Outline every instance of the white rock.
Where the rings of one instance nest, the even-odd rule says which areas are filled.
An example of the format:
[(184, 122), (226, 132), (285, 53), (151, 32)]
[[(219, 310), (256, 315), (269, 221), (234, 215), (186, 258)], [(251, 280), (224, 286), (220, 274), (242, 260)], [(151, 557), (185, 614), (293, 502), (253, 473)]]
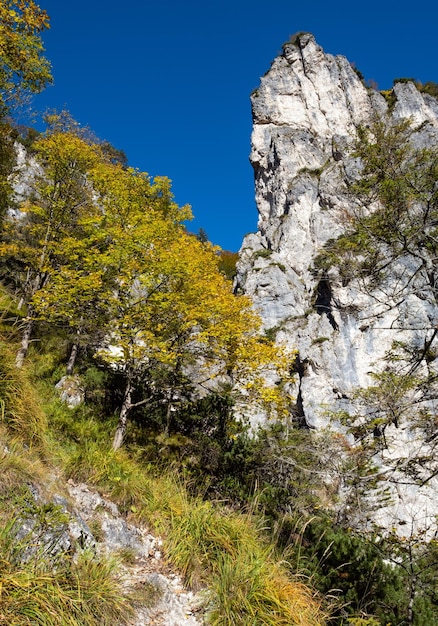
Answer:
[[(370, 373), (382, 367), (382, 358), (395, 339), (420, 343), (426, 327), (432, 328), (438, 322), (438, 312), (425, 284), (396, 307), (380, 292), (381, 303), (363, 292), (359, 283), (344, 287), (335, 270), (330, 276), (330, 284), (322, 285), (312, 268), (316, 256), (326, 242), (343, 232), (338, 213), (351, 205), (351, 198), (342, 193), (341, 176), (355, 177), (360, 167), (359, 161), (346, 154), (358, 125), (371, 124), (375, 115), (391, 116), (395, 119), (409, 118), (421, 127), (413, 140), (420, 146), (438, 142), (438, 100), (420, 93), (412, 83), (395, 84), (395, 105), (390, 113), (383, 95), (366, 88), (346, 59), (326, 54), (311, 35), (303, 35), (294, 43), (286, 44), (282, 55), (275, 59), (252, 96), (253, 122), (251, 160), (254, 168), (257, 207), (259, 212), (258, 233), (249, 235), (242, 241), (236, 286), (252, 297), (262, 317), (265, 328), (277, 330), (277, 341), (298, 350), (303, 368), (299, 384), (306, 423), (316, 428), (327, 426), (327, 410), (353, 409), (352, 394), (357, 387), (371, 384)], [(427, 501), (429, 518), (438, 513), (437, 484), (433, 479), (424, 491), (412, 486), (411, 491)], [(401, 262), (393, 271), (393, 281), (403, 276), (404, 266)], [(406, 511), (408, 507), (400, 504), (408, 496), (396, 494), (397, 507)], [(389, 520), (389, 514), (382, 513), (382, 519)], [(315, 308), (319, 288), (319, 305)]]

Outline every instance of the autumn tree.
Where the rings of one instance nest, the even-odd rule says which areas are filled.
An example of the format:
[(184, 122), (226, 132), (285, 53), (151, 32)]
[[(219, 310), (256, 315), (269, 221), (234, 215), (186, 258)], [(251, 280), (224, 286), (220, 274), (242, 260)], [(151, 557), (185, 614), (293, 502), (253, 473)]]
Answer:
[[(191, 216), (189, 207), (179, 207), (174, 203), (168, 179), (158, 178), (151, 182), (148, 175), (116, 165), (102, 164), (94, 173), (93, 182), (105, 215), (105, 229), (110, 244), (108, 254), (117, 286), (109, 303), (111, 323), (108, 330), (107, 346), (98, 351), (99, 357), (111, 367), (116, 367), (124, 374), (125, 386), (117, 431), (114, 440), (114, 449), (121, 446), (125, 435), (129, 413), (134, 407), (151, 402), (153, 390), (159, 387), (167, 408), (167, 419), (188, 388), (203, 388), (207, 393), (225, 377), (250, 396), (263, 396), (267, 403), (278, 399), (276, 389), (267, 390), (265, 384), (256, 385), (256, 374), (270, 363), (274, 369), (280, 360), (273, 347), (261, 340), (258, 334), (258, 320), (246, 298), (237, 298), (232, 294), (231, 285), (218, 270), (217, 249), (209, 243), (203, 243), (185, 231), (183, 222)], [(140, 390), (149, 389), (149, 397), (138, 397)]]
[(229, 280), (233, 280), (235, 277), (237, 272), (236, 267), (237, 262), (239, 258), (239, 254), (237, 252), (233, 252), (226, 250), (221, 250), (219, 254), (219, 269)]
[(36, 158), (41, 164), (41, 170), (35, 175), (33, 195), (23, 203), (16, 218), (8, 220), (4, 225), (3, 242), (1, 247), (2, 257), (12, 270), (21, 304), (28, 306), (22, 337), (21, 346), (17, 354), (17, 365), (21, 366), (26, 355), (37, 315), (35, 298), (65, 262), (67, 256), (78, 243), (71, 243), (84, 237), (90, 215), (100, 213), (93, 196), (93, 191), (87, 179), (87, 174), (97, 158), (97, 146), (89, 145), (75, 135), (66, 133), (50, 133), (35, 142), (34, 146)]
[[(241, 392), (240, 399), (247, 404), (256, 399), (272, 409), (275, 402), (280, 400), (278, 389), (267, 388), (261, 370), (279, 367), (280, 359), (274, 348), (260, 338), (258, 320), (246, 298), (234, 296), (227, 281), (218, 270), (215, 251), (202, 245), (182, 230), (171, 238), (161, 227), (153, 233), (155, 244), (141, 264), (140, 273), (131, 279), (131, 288), (126, 292), (129, 296), (121, 307), (120, 297), (115, 304), (119, 311), (113, 334), (118, 351), (118, 358), (126, 378), (125, 393), (114, 443), (115, 449), (121, 445), (125, 434), (128, 413), (133, 406), (151, 400), (144, 397), (135, 403), (133, 399), (137, 384), (148, 379), (151, 389), (158, 380), (161, 393), (165, 392), (167, 415), (166, 421), (168, 430), (172, 413), (191, 388), (208, 393), (220, 389), (220, 383), (226, 381), (236, 390)], [(109, 361), (114, 362), (114, 353), (101, 353)]]
[(16, 158), (14, 143), (16, 136), (14, 130), (5, 118), (8, 111), (23, 100), (26, 93), (38, 93), (51, 81), (50, 64), (45, 58), (41, 38), (41, 32), (49, 26), (49, 17), (33, 1), (19, 0), (1, 0), (0, 5), (0, 216), (4, 215), (11, 202), (12, 192), (10, 177)]
[(51, 81), (50, 64), (44, 56), (44, 50), (40, 34), (49, 27), (49, 16), (32, 0), (3, 0), (0, 4), (0, 107), (3, 113), (21, 99), (26, 92), (38, 93)]
[(107, 253), (107, 242), (101, 228), (103, 216), (94, 211), (78, 220), (75, 234), (64, 237), (62, 243), (63, 254), (61, 258), (52, 259), (50, 263), (50, 277), (34, 295), (31, 302), (35, 317), (40, 321), (48, 322), (56, 329), (62, 329), (62, 334), (69, 338), (70, 350), (66, 368), (66, 375), (72, 374), (80, 350), (98, 345), (105, 334), (109, 311), (107, 303), (111, 296), (111, 291), (114, 286), (113, 278), (109, 270), (110, 265)]
[(168, 427), (174, 406), (190, 395), (217, 392), (225, 382), (240, 399), (238, 411), (254, 401), (260, 402), (268, 412), (286, 408), (288, 400), (279, 383), (283, 374), (287, 376), (285, 359), (259, 332), (260, 322), (247, 298), (233, 296), (231, 284), (218, 269), (218, 249), (207, 242), (201, 242), (186, 231), (184, 222), (192, 216), (189, 206), (180, 207), (174, 202), (169, 180), (163, 176), (154, 179), (108, 156), (107, 151), (73, 132), (60, 132), (56, 117), (51, 131), (36, 141), (33, 146), (42, 171), (35, 176), (34, 193), (23, 205), (16, 219), (9, 220), (3, 232), (2, 255), (14, 270), (16, 289), (27, 308), (21, 345), (17, 355), (17, 365), (21, 366), (28, 349), (35, 321), (45, 320), (67, 329), (73, 346), (66, 372), (72, 371), (79, 345), (100, 345), (97, 355), (110, 367), (118, 369), (123, 375), (125, 386), (114, 447), (122, 445), (130, 411), (136, 406), (147, 404), (159, 392), (166, 407)]

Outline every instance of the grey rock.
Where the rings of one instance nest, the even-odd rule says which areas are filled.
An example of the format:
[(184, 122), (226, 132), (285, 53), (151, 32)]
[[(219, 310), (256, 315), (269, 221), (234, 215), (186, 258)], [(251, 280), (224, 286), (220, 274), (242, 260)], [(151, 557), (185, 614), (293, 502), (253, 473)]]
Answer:
[[(348, 153), (358, 125), (371, 125), (376, 115), (394, 120), (409, 118), (417, 130), (412, 140), (416, 146), (438, 145), (438, 100), (419, 92), (412, 83), (397, 83), (394, 88), (394, 105), (391, 110), (382, 95), (364, 85), (345, 57), (327, 55), (308, 33), (295, 43), (286, 44), (282, 55), (276, 58), (251, 97), (253, 117), (251, 161), (254, 169), (259, 231), (244, 238), (237, 268), (236, 289), (251, 296), (261, 315), (265, 329), (274, 329), (279, 343), (298, 350), (300, 360), (305, 366), (298, 382), (305, 422), (313, 428), (322, 429), (330, 424), (329, 412), (341, 410), (354, 411), (353, 391), (371, 384), (370, 373), (382, 367), (382, 358), (395, 339), (419, 345), (424, 337), (423, 328), (437, 325), (438, 313), (426, 285), (417, 284), (401, 305), (383, 298), (382, 293), (367, 294), (357, 282), (344, 287), (341, 278), (333, 269), (324, 283), (313, 269), (315, 259), (324, 243), (342, 233), (339, 213), (351, 206), (352, 199), (342, 190), (344, 178), (355, 180), (362, 164)], [(438, 483), (434, 478), (425, 489), (400, 486), (395, 497), (397, 515), (408, 515), (409, 503), (417, 503), (416, 519), (422, 517), (426, 524), (438, 513)], [(379, 460), (383, 466), (395, 466), (395, 449), (410, 447), (413, 454), (423, 442), (407, 440), (407, 432), (392, 433), (395, 447)], [(401, 261), (393, 270), (392, 281), (398, 280), (406, 269)], [(394, 510), (382, 512), (380, 521), (388, 524)]]
[(84, 402), (85, 392), (80, 377), (76, 375), (71, 375), (67, 376), (63, 376), (55, 386), (59, 393), (61, 400), (67, 404), (71, 408), (78, 406)]

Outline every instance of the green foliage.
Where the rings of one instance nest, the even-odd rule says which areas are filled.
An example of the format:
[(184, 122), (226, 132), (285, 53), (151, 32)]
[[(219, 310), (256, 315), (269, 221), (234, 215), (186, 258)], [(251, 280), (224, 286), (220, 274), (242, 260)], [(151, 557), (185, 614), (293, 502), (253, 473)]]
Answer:
[(10, 176), (16, 163), (16, 153), (14, 147), (14, 134), (12, 129), (8, 123), (0, 119), (0, 224), (7, 210), (12, 205), (12, 189), (10, 180)]
[(41, 132), (36, 129), (32, 127), (27, 126), (15, 125), (14, 130), (18, 133), (17, 140), (25, 147), (28, 154), (33, 154), (34, 151), (33, 148), (34, 143), (41, 137)]
[[(190, 208), (175, 205), (168, 178), (155, 178), (128, 167), (124, 153), (97, 139), (65, 112), (46, 115), (47, 132), (39, 137), (28, 131), (24, 137), (45, 173), (35, 178), (35, 191), (20, 207), (20, 219), (5, 221), (0, 249), (8, 284), (21, 298), (13, 316), (21, 324), (22, 341), (14, 369), (9, 347), (1, 342), (0, 402), (2, 450), (0, 457), (0, 516), (5, 523), (0, 535), (1, 624), (86, 626), (127, 623), (135, 598), (128, 597), (116, 572), (120, 564), (80, 550), (75, 556), (62, 550), (47, 558), (47, 531), (57, 537), (65, 531), (66, 513), (51, 504), (29, 504), (29, 491), (9, 517), (4, 505), (27, 481), (37, 487), (52, 480), (53, 465), (58, 474), (98, 486), (116, 501), (124, 513), (143, 519), (165, 535), (168, 561), (180, 567), (187, 581), (209, 585), (210, 620), (216, 624), (296, 624), (311, 626), (325, 622), (319, 600), (309, 588), (291, 577), (253, 516), (234, 513), (191, 496), (170, 472), (150, 467), (147, 452), (131, 444), (131, 450), (114, 450), (109, 446), (108, 432), (116, 423), (108, 408), (114, 404), (137, 411), (137, 424), (143, 426), (149, 399), (156, 418), (147, 423), (161, 428), (161, 449), (172, 440), (185, 441), (186, 450), (179, 454), (187, 474), (198, 479), (205, 465), (214, 484), (226, 480), (222, 464), (235, 465), (240, 452), (232, 453), (241, 429), (233, 417), (229, 385), (223, 388), (215, 381), (216, 392), (198, 400), (184, 370), (199, 367), (199, 384), (224, 376), (243, 392), (240, 396), (277, 408), (281, 394), (278, 388), (267, 389), (262, 383), (264, 367), (286, 372), (288, 362), (259, 332), (260, 322), (246, 297), (235, 298), (225, 274), (234, 272), (234, 258), (227, 258), (221, 274), (217, 248), (188, 235), (182, 223), (191, 217)], [(38, 91), (51, 79), (39, 36), (49, 19), (32, 0), (5, 1), (0, 8), (0, 99), (4, 109), (22, 90)], [(80, 368), (86, 403), (73, 411), (54, 396), (53, 383), (59, 376), (67, 340), (82, 353), (83, 361)], [(33, 378), (45, 401), (43, 408), (23, 361), (36, 330), (43, 341), (31, 352)], [(0, 153), (0, 173), (8, 174), (12, 167), (8, 130), (6, 126)], [(23, 519), (31, 520), (31, 532), (17, 536)], [(100, 361), (90, 366), (89, 357), (98, 346)], [(26, 64), (15, 64), (26, 46)], [(5, 185), (3, 203), (6, 208), (10, 189)]]
[(196, 236), (198, 240), (202, 243), (208, 243), (209, 241), (209, 239), (206, 231), (201, 227), (198, 232)]
[(362, 72), (352, 63), (351, 66), (353, 70), (356, 74), (362, 83), (365, 84), (365, 78)]
[(390, 112), (392, 111), (395, 105), (397, 100), (393, 89), (389, 89), (387, 90), (381, 90), (380, 93), (385, 99), (388, 104), (388, 108)]
[(118, 164), (125, 168), (128, 166), (128, 159), (124, 151), (116, 148), (106, 141), (105, 141), (100, 144), (100, 147), (104, 155), (112, 164), (116, 165)]
[(333, 605), (332, 624), (414, 624), (418, 626), (429, 626), (438, 623), (436, 581), (437, 554), (435, 541), (426, 542), (424, 534), (402, 537), (395, 529), (386, 535), (354, 531), (335, 522), (331, 516), (318, 515), (307, 519), (295, 516), (284, 516), (278, 531), (278, 540), (283, 549), (289, 547), (288, 560), (294, 571), (302, 571), (306, 577), (310, 577), (317, 589), (326, 596), (340, 599)]
[(286, 266), (284, 264), (277, 262), (273, 263), (270, 265), (278, 267), (283, 273), (286, 273)]
[(79, 480), (84, 480), (101, 486), (124, 510), (153, 524), (164, 535), (167, 558), (179, 569), (188, 584), (195, 588), (206, 584), (210, 590), (207, 599), (212, 623), (225, 626), (232, 617), (238, 624), (287, 624), (296, 622), (308, 626), (324, 623), (324, 616), (318, 600), (306, 586), (288, 576), (253, 516), (228, 511), (197, 498), (188, 497), (186, 488), (176, 480), (175, 476), (162, 470), (156, 473), (135, 461), (124, 451), (115, 452), (87, 439), (71, 456), (67, 466), (68, 474)]
[(279, 332), (280, 328), (280, 326), (274, 326), (276, 327), (272, 327), (264, 329), (264, 332), (269, 341), (275, 341), (277, 333)]
[[(194, 386), (202, 381), (204, 387), (220, 376), (229, 376), (245, 390), (262, 397), (265, 389), (260, 374), (263, 363), (272, 368), (280, 366), (281, 357), (276, 349), (258, 338), (259, 321), (246, 297), (234, 297), (230, 283), (218, 270), (217, 248), (187, 233), (182, 223), (190, 217), (190, 207), (178, 207), (173, 201), (168, 179), (157, 179), (152, 183), (146, 174), (100, 163), (91, 176), (105, 211), (104, 230), (108, 244), (106, 266), (110, 268), (115, 281), (114, 288), (108, 290), (104, 308), (110, 321), (106, 334), (112, 338), (115, 350), (109, 345), (102, 347), (96, 354), (105, 365), (117, 365), (124, 373), (125, 387), (114, 444), (116, 448), (123, 442), (130, 410), (142, 404), (150, 404), (154, 401), (152, 390), (159, 385), (165, 403), (169, 421), (174, 407), (189, 397)], [(269, 405), (275, 407), (275, 389), (270, 389)], [(185, 374), (187, 367), (191, 368), (191, 381)], [(140, 389), (150, 392), (139, 398)]]
[(328, 341), (330, 341), (330, 338), (328, 337), (318, 337), (312, 340), (312, 345), (320, 345)]
[(209, 623), (219, 626), (235, 623), (246, 625), (269, 626), (294, 623), (306, 625), (321, 624), (323, 617), (318, 599), (312, 596), (307, 587), (297, 581), (286, 578), (284, 567), (277, 561), (270, 545), (264, 541), (262, 535), (255, 526), (251, 517), (240, 514), (220, 514), (207, 502), (187, 503), (189, 508), (174, 516), (169, 536), (172, 560), (193, 586), (198, 581), (209, 582), (211, 586)]
[[(353, 201), (353, 208), (341, 216), (346, 232), (336, 240), (328, 243), (317, 262), (337, 265), (347, 280), (353, 277), (369, 281), (373, 284), (380, 284), (398, 259), (411, 258), (415, 272), (424, 276), (427, 282), (433, 285), (428, 269), (430, 260), (436, 255), (436, 213), (438, 209), (438, 197), (435, 183), (438, 173), (438, 152), (431, 148), (416, 149), (411, 142), (412, 129), (406, 120), (386, 126), (384, 122), (376, 121), (371, 129), (360, 127), (353, 154), (361, 159), (363, 165), (360, 178), (351, 184), (348, 189)], [(404, 287), (409, 288), (411, 278), (407, 274)]]
[(29, 446), (44, 450), (44, 439), (47, 428), (46, 417), (42, 409), (40, 401), (29, 379), (29, 373), (25, 371), (19, 371), (15, 366), (13, 354), (10, 345), (0, 338), (0, 380), (1, 420), (6, 427), (11, 437), (18, 438)]
[(269, 258), (273, 253), (273, 251), (269, 249), (263, 248), (264, 249), (257, 250), (254, 255), (255, 258)]
[(274, 520), (285, 512), (297, 508), (302, 511), (310, 512), (330, 495), (321, 481), (321, 466), (323, 462), (320, 449), (321, 442), (317, 436), (307, 430), (277, 423), (262, 427), (255, 433), (249, 434), (247, 429), (237, 431), (223, 451), (220, 464), (220, 470), (210, 476), (209, 491), (220, 498), (226, 498), (241, 505), (250, 502), (253, 507)]
[[(201, 490), (206, 488), (213, 493), (218, 484), (228, 475), (228, 457), (240, 432), (244, 431), (244, 424), (237, 422), (234, 416), (234, 404), (232, 396), (225, 392), (208, 394), (203, 398), (185, 403), (173, 412), (170, 421), (165, 411), (156, 419), (155, 438), (151, 430), (151, 412), (147, 409), (147, 418), (149, 425), (146, 434), (148, 440), (146, 447), (148, 458), (153, 460), (156, 454), (156, 446), (160, 446), (162, 460), (166, 459), (170, 463), (177, 463), (183, 468), (187, 476), (195, 480), (198, 485), (202, 485)], [(142, 439), (138, 438), (136, 442), (142, 446)], [(139, 417), (133, 417), (137, 422)]]
[[(322, 487), (315, 453), (322, 448), (331, 459), (334, 453), (327, 449), (327, 437), (317, 446), (315, 434), (304, 431), (287, 432), (277, 426), (256, 438), (237, 432), (222, 398), (218, 397), (215, 402), (207, 402), (174, 416), (171, 433), (181, 433), (189, 443), (187, 459), (199, 455), (199, 465), (191, 466), (190, 477), (199, 481), (204, 461), (210, 483), (204, 492), (227, 498), (230, 504), (254, 501), (252, 515), (241, 516), (187, 495), (187, 489), (175, 479), (175, 464), (172, 478), (162, 467), (156, 471), (151, 467), (151, 454), (144, 456), (142, 448), (113, 452), (108, 443), (108, 422), (82, 409), (72, 410), (58, 403), (50, 411), (50, 427), (53, 433), (53, 452), (62, 444), (63, 452), (55, 455), (63, 461), (67, 476), (98, 485), (119, 504), (122, 511), (146, 520), (166, 537), (166, 554), (195, 588), (203, 582), (211, 589), (210, 604), (212, 623), (227, 625), (231, 619), (240, 624), (263, 624), (294, 623), (294, 615), (299, 615), (304, 624), (323, 623), (318, 601), (314, 603), (306, 588), (292, 578), (297, 571), (307, 580), (308, 575), (323, 594), (333, 596), (333, 588), (340, 589), (333, 623), (352, 623), (359, 618), (371, 620), (373, 615), (382, 624), (394, 614), (394, 624), (401, 624), (408, 600), (409, 582), (402, 570), (384, 563), (394, 548), (344, 530), (329, 518), (321, 518), (307, 525), (297, 519), (297, 513), (314, 512), (329, 495)], [(277, 542), (281, 552), (286, 549), (292, 577), (287, 577), (261, 527), (274, 526), (274, 519), (280, 525)], [(416, 599), (416, 618), (421, 626), (434, 625), (434, 597), (420, 592)], [(433, 589), (434, 557), (433, 552), (423, 551), (421, 557), (429, 591)], [(49, 521), (58, 512), (50, 508), (39, 512), (40, 519)], [(24, 473), (15, 473), (9, 488), (16, 490), (17, 480), (28, 472), (22, 463)], [(92, 369), (88, 374), (93, 384), (102, 385), (99, 374)], [(271, 518), (254, 523), (257, 507)], [(209, 453), (207, 447), (220, 449), (219, 440), (223, 448), (218, 457)], [(325, 475), (328, 468), (327, 461), (322, 460)], [(190, 492), (198, 491), (189, 485)]]
[(378, 624), (400, 624), (406, 612), (408, 600), (406, 592), (406, 582), (401, 571), (389, 564), (382, 552), (378, 537), (363, 535), (337, 525), (330, 517), (317, 516), (305, 521), (292, 518), (284, 520), (279, 539), (290, 546), (290, 560), (292, 567), (311, 577), (317, 588), (326, 595), (339, 598), (340, 602), (332, 617), (333, 624), (344, 624), (346, 619), (361, 615), (378, 618)]
[[(258, 335), (260, 322), (246, 297), (234, 295), (230, 284), (218, 268), (217, 249), (207, 242), (202, 242), (187, 233), (182, 223), (191, 217), (190, 207), (178, 207), (173, 199), (168, 178), (158, 178), (152, 181), (146, 173), (124, 167), (84, 134), (67, 112), (47, 116), (48, 132), (34, 143), (35, 154), (45, 171), (36, 181), (36, 194), (20, 207), (26, 218), (8, 220), (5, 224), (0, 252), (6, 265), (14, 266), (12, 276), (23, 303), (27, 304), (27, 313), (16, 363), (21, 366), (27, 353), (36, 322), (55, 324), (70, 341), (72, 348), (66, 372), (71, 375), (78, 352), (100, 348), (94, 353), (102, 364), (123, 373), (125, 384), (114, 445), (120, 446), (125, 435), (128, 413), (136, 406), (154, 401), (155, 390), (159, 385), (170, 419), (175, 395), (189, 399), (195, 383), (201, 381), (205, 385), (221, 375), (232, 377), (235, 390), (244, 390), (241, 396), (254, 397), (274, 411), (282, 404), (281, 394), (275, 387), (267, 388), (262, 377), (263, 366), (284, 371), (286, 362), (279, 350)], [(184, 372), (187, 366), (198, 372), (196, 379), (189, 381)], [(150, 392), (139, 398), (139, 389)]]
[[(251, 626), (324, 624), (320, 598), (294, 578), (296, 570), (312, 578), (324, 595), (336, 588), (344, 606), (336, 609), (336, 623), (403, 623), (411, 597), (414, 601), (416, 626), (434, 625), (436, 545), (420, 545), (413, 536), (407, 542), (368, 540), (333, 523), (333, 517), (302, 522), (310, 514), (333, 505), (340, 482), (350, 504), (356, 502), (370, 486), (377, 490), (378, 477), (370, 459), (375, 450), (374, 429), (387, 430), (401, 422), (407, 409), (399, 403), (428, 382), (386, 371), (360, 399), (369, 409), (366, 422), (345, 421), (362, 446), (354, 451), (344, 438), (298, 428), (294, 421), (271, 425), (250, 435), (244, 421), (238, 422), (234, 415), (245, 411), (244, 399), (277, 408), (277, 417), (294, 409), (281, 384), (267, 390), (261, 383), (266, 365), (283, 374), (290, 365), (271, 345), (276, 329), (268, 329), (263, 337), (249, 300), (234, 296), (228, 279), (234, 278), (237, 253), (217, 250), (201, 230), (197, 238), (188, 234), (182, 223), (191, 216), (189, 207), (177, 207), (168, 181), (127, 167), (126, 154), (99, 140), (64, 112), (47, 115), (48, 132), (40, 138), (30, 131), (24, 137), (46, 172), (36, 180), (37, 193), (20, 207), (27, 217), (3, 228), (2, 252), (9, 281), (23, 295), (24, 305), (13, 313), (39, 323), (43, 341), (33, 353), (33, 374), (46, 398), (44, 413), (26, 370), (15, 370), (8, 346), (1, 345), (0, 397), (1, 433), (9, 448), (0, 455), (2, 504), (26, 481), (37, 480), (44, 473), (43, 451), (68, 477), (93, 483), (118, 502), (123, 513), (145, 520), (165, 536), (166, 555), (194, 588), (207, 584), (210, 624)], [(436, 255), (436, 153), (426, 150), (416, 153), (409, 141), (412, 129), (402, 123), (389, 128), (377, 123), (373, 129), (359, 129), (355, 154), (363, 160), (362, 177), (348, 189), (359, 201), (347, 219), (347, 234), (328, 245), (320, 260), (323, 271), (338, 263), (345, 281), (359, 277), (379, 286), (386, 276), (385, 256), (389, 249), (394, 260), (412, 254), (425, 272)], [(113, 564), (83, 553), (77, 561), (62, 553), (55, 569), (43, 561), (36, 546), (47, 528), (63, 529), (63, 513), (50, 504), (25, 509), (34, 521), (32, 563), (10, 556), (28, 550), (30, 537), (16, 544), (16, 516), (6, 520), (0, 576), (5, 623), (120, 624), (129, 613), (132, 601), (122, 594)], [(52, 383), (59, 378), (68, 341), (78, 347), (82, 360), (78, 369), (85, 392), (85, 405), (72, 410), (53, 397)], [(11, 17), (24, 28), (14, 39), (30, 35), (34, 53), (47, 19), (33, 2), (19, 1)], [(134, 423), (124, 450), (110, 449), (108, 432), (115, 428), (120, 406)], [(32, 75), (17, 77), (22, 86), (38, 91), (50, 77), (39, 48)], [(13, 165), (12, 135), (5, 125), (0, 146), (0, 172), (5, 180)], [(416, 358), (431, 364), (435, 358), (433, 340), (427, 340)], [(9, 203), (10, 188), (0, 188), (0, 210)], [(195, 375), (200, 385), (211, 390), (201, 400), (194, 390)], [(239, 395), (217, 382), (224, 377), (244, 392)], [(425, 410), (415, 414), (423, 429), (432, 416)], [(275, 548), (265, 530), (280, 526)], [(207, 496), (225, 499), (227, 510), (206, 500)], [(412, 584), (418, 581), (429, 591), (412, 594)], [(8, 83), (5, 69), (0, 88), (16, 89)], [(255, 256), (268, 258), (273, 251), (260, 249)], [(53, 349), (54, 337), (61, 337), (64, 344)], [(239, 507), (250, 508), (251, 514), (232, 512)], [(410, 475), (425, 480), (411, 464)], [(282, 559), (286, 547), (290, 573)], [(185, 486), (178, 481), (180, 474), (191, 482)], [(374, 213), (367, 210), (371, 203), (380, 205)], [(435, 441), (435, 427), (429, 425), (429, 434)], [(0, 48), (6, 30), (2, 22)], [(430, 212), (417, 212), (424, 203)]]
[[(438, 622), (438, 609), (437, 576), (438, 556), (436, 540), (427, 537), (428, 529), (414, 531), (412, 528), (394, 528), (383, 537), (380, 548), (383, 555), (387, 556), (393, 567), (403, 578), (406, 598), (402, 616), (409, 624), (413, 623), (417, 626), (436, 626)], [(405, 530), (405, 535), (401, 534), (400, 530)]]
[(283, 49), (287, 44), (298, 45), (299, 45), (301, 37), (305, 35), (311, 34), (309, 33), (305, 31), (299, 31), (293, 35), (291, 35), (288, 41), (284, 44), (283, 45)]
[[(437, 240), (438, 196), (436, 182), (438, 178), (438, 152), (436, 147), (417, 148), (415, 130), (408, 121), (385, 122), (377, 119), (369, 128), (359, 128), (352, 155), (360, 158), (362, 168), (357, 179), (348, 185), (352, 208), (339, 215), (345, 232), (337, 239), (329, 241), (318, 260), (318, 271), (325, 272), (332, 266), (337, 267), (345, 284), (351, 281), (376, 302), (376, 314), (408, 302), (411, 296), (426, 298), (435, 308), (438, 304), (436, 261), (438, 254)], [(435, 367), (437, 331), (432, 321), (430, 328), (416, 329), (415, 341), (405, 343), (395, 340), (369, 386), (355, 394), (355, 409), (341, 420), (355, 440), (354, 454), (349, 454), (352, 460), (360, 460), (361, 474), (351, 466), (347, 474), (358, 477), (350, 485), (354, 506), (368, 507), (366, 500), (372, 492), (385, 499), (384, 486), (389, 477), (372, 463), (377, 454), (383, 467), (396, 467), (390, 481), (423, 486), (436, 475), (437, 424), (431, 407), (437, 392)], [(383, 623), (434, 624), (436, 612), (436, 582), (431, 573), (435, 568), (433, 558), (434, 544), (415, 534), (412, 526), (404, 538), (401, 527), (372, 544), (372, 549), (378, 551), (379, 558), (391, 563), (391, 569), (396, 579), (388, 587), (384, 581), (379, 582), (373, 595), (379, 602), (362, 607), (356, 597), (352, 605), (359, 616), (362, 609)], [(393, 445), (401, 428), (411, 440), (421, 442), (421, 455), (406, 447)], [(332, 537), (333, 547), (326, 554), (334, 556), (338, 540)], [(403, 329), (404, 321), (400, 315), (393, 327)], [(380, 561), (376, 561), (375, 573), (381, 570)], [(360, 582), (360, 574), (354, 573), (355, 584)], [(351, 544), (347, 549), (354, 554), (356, 547)], [(347, 598), (351, 590), (345, 588), (344, 593)]]
[[(427, 81), (426, 83), (422, 84), (420, 89), (419, 90), (432, 96), (437, 97), (438, 97), (438, 83), (437, 83), (433, 81)], [(418, 85), (416, 85), (418, 90)]]
[[(73, 136), (89, 145), (95, 145), (100, 143), (105, 150), (106, 142), (99, 142), (98, 138), (89, 126), (82, 126), (72, 115), (67, 109), (58, 110), (56, 109), (49, 109), (44, 116), (44, 121), (46, 125), (46, 136), (50, 136), (54, 135), (61, 136)], [(108, 146), (110, 151), (112, 147)]]

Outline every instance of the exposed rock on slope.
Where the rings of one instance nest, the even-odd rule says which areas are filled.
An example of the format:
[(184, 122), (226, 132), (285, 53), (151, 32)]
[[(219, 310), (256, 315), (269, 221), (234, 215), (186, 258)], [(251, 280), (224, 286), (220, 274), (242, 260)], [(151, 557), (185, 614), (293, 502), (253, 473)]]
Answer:
[(77, 484), (69, 479), (61, 496), (58, 492), (50, 498), (35, 484), (29, 488), (36, 505), (41, 505), (49, 511), (57, 510), (57, 515), (43, 517), (43, 523), (26, 510), (20, 523), (16, 539), (24, 541), (25, 549), (19, 544), (23, 560), (43, 549), (47, 559), (55, 562), (57, 556), (61, 561), (64, 555), (76, 555), (84, 549), (90, 551), (97, 561), (101, 555), (115, 559), (118, 564), (117, 581), (128, 595), (133, 593), (137, 599), (134, 606), (134, 614), (129, 621), (129, 626), (200, 626), (204, 623), (202, 605), (204, 599), (201, 592), (196, 594), (184, 588), (181, 578), (169, 568), (163, 556), (161, 539), (151, 534), (146, 526), (130, 524), (114, 502), (106, 499), (83, 483)]
[[(417, 146), (438, 145), (438, 101), (429, 95), (420, 93), (412, 83), (396, 83), (390, 104), (380, 93), (366, 87), (345, 57), (326, 54), (310, 34), (305, 34), (284, 45), (282, 55), (275, 59), (252, 98), (253, 126), (251, 159), (255, 174), (256, 197), (259, 214), (258, 232), (245, 237), (240, 253), (237, 282), (238, 288), (252, 296), (262, 316), (265, 329), (280, 342), (297, 348), (299, 352), (295, 414), (300, 423), (319, 429), (328, 423), (327, 410), (353, 410), (353, 391), (370, 384), (369, 372), (382, 369), (382, 358), (396, 340), (421, 345), (438, 320), (438, 311), (433, 299), (407, 293), (399, 307), (390, 301), (381, 306), (373, 295), (364, 293), (356, 282), (344, 287), (336, 269), (323, 276), (314, 271), (314, 260), (324, 243), (342, 233), (341, 212), (350, 207), (351, 199), (343, 190), (342, 179), (354, 179), (360, 166), (349, 150), (358, 125), (371, 125), (376, 117), (395, 120), (410, 118), (416, 131), (414, 139)], [(434, 495), (432, 479), (422, 490), (407, 488), (398, 499), (398, 517), (412, 519), (409, 507), (415, 507), (415, 516), (424, 518), (432, 514), (429, 497)], [(415, 438), (409, 430), (400, 428), (395, 436), (398, 447)], [(386, 468), (393, 451), (380, 461)], [(414, 441), (418, 451), (423, 442)]]
[[(169, 573), (163, 560), (161, 549), (161, 540), (151, 535), (146, 528), (129, 524), (120, 514), (115, 504), (103, 498), (96, 492), (91, 491), (85, 484), (75, 484), (70, 480), (68, 486), (69, 495), (74, 505), (77, 518), (85, 523), (87, 534), (96, 549), (110, 555), (126, 551), (131, 553), (132, 559), (125, 567), (123, 572), (128, 588), (133, 588), (143, 585), (151, 585), (157, 589), (157, 600), (152, 607), (137, 607), (135, 618), (130, 622), (130, 626), (146, 626), (152, 624), (159, 626), (199, 626), (202, 622), (202, 615), (196, 616), (201, 601), (200, 597), (183, 588), (181, 580), (176, 574)], [(87, 525), (92, 522), (99, 525), (102, 536), (99, 542), (92, 536)]]

